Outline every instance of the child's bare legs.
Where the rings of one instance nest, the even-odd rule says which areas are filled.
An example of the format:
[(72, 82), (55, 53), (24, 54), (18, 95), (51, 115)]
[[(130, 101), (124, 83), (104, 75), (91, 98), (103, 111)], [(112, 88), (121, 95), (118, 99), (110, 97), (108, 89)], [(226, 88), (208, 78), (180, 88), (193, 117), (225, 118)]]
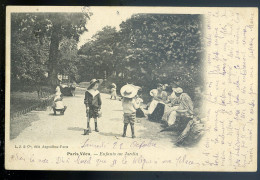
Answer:
[(133, 138), (137, 137), (135, 136), (134, 127), (134, 123), (130, 123), (131, 127), (132, 137)]
[(93, 131), (91, 131), (90, 122), (90, 117), (87, 117), (87, 128), (90, 133)]
[(123, 133), (122, 137), (126, 137), (126, 132), (128, 124), (129, 123), (124, 123), (124, 126)]
[(56, 115), (56, 110), (53, 106), (54, 115)]
[(95, 131), (98, 132), (99, 132), (99, 130), (97, 124), (97, 118), (94, 118), (95, 124)]

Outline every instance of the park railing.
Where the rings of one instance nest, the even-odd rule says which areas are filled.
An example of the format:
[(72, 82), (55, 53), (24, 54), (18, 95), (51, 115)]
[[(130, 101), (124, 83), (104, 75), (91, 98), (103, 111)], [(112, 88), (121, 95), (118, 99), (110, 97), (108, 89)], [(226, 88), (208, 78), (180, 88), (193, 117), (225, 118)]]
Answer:
[(46, 110), (47, 107), (52, 105), (54, 97), (55, 96), (51, 95), (49, 96), (44, 98), (40, 100), (41, 101), (27, 108), (20, 111), (16, 112), (10, 114), (10, 119), (13, 119), (19, 117), (24, 114), (25, 114), (34, 110)]

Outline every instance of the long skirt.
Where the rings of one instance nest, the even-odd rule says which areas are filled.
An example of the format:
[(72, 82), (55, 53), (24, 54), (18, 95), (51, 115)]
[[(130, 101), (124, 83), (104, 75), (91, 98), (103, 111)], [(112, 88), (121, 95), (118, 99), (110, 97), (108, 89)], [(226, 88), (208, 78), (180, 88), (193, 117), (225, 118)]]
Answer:
[(142, 109), (140, 108), (139, 107), (136, 111), (136, 116), (137, 118), (141, 118), (145, 117), (145, 115)]
[(169, 107), (171, 106), (165, 106), (164, 114), (163, 115), (162, 120), (167, 122), (169, 126), (174, 124), (176, 120), (176, 114), (177, 116), (176, 110), (180, 107), (178, 106)]
[(149, 106), (148, 110), (148, 114), (152, 114), (154, 111), (158, 103), (158, 101), (154, 100), (152, 100)]
[(157, 103), (157, 105), (152, 113), (153, 114), (148, 115), (148, 118), (150, 121), (159, 122), (161, 121), (164, 113), (165, 104), (159, 103)]

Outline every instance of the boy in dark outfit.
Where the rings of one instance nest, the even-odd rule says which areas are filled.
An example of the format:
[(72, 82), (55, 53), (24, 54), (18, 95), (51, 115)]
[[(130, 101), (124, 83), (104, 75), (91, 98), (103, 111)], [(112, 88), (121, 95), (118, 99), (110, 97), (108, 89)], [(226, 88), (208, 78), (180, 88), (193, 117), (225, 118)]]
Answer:
[(93, 118), (94, 118), (95, 124), (95, 131), (98, 132), (99, 132), (97, 124), (97, 119), (99, 116), (102, 102), (101, 101), (101, 97), (99, 91), (97, 90), (99, 85), (99, 80), (95, 79), (90, 80), (90, 84), (86, 92), (85, 91), (85, 96), (84, 103), (86, 107), (87, 121), (87, 128), (88, 129), (84, 130), (84, 135), (88, 134), (88, 132), (91, 133), (90, 123), (90, 119)]

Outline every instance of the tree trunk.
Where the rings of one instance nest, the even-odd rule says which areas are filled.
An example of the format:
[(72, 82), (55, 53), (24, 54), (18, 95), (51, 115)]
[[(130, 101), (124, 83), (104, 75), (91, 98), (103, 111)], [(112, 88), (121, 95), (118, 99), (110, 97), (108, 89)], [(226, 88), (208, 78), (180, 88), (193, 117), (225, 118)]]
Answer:
[(59, 34), (61, 29), (60, 25), (54, 25), (51, 37), (50, 47), (49, 56), (49, 82), (51, 86), (57, 86), (57, 85), (59, 81), (57, 77), (57, 63), (58, 59), (59, 45), (61, 38)]

